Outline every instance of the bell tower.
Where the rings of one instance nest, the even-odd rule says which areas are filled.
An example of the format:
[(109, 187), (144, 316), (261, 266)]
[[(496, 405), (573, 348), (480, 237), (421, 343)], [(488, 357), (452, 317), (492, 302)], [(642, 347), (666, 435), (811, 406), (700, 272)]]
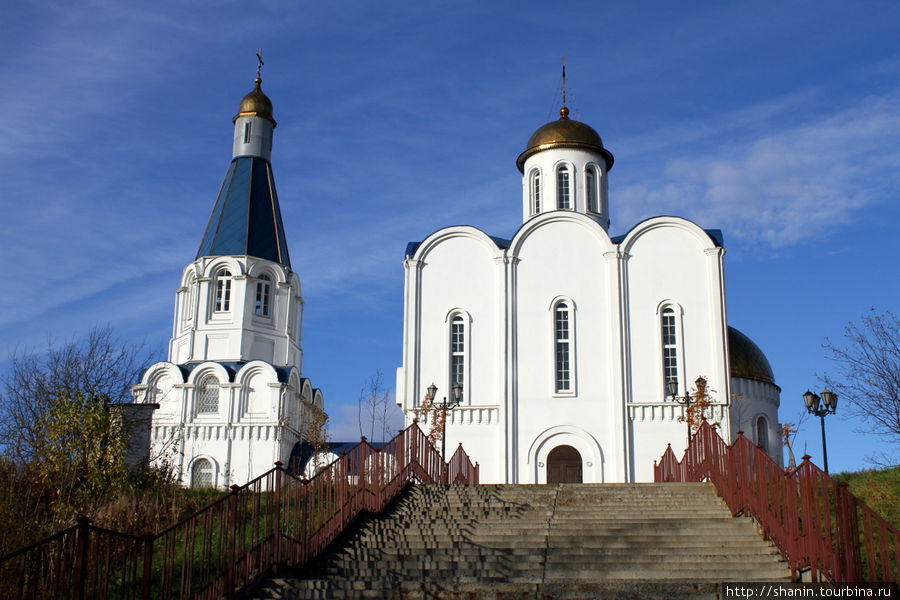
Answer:
[(201, 361), (240, 361), (262, 360), (275, 365), (302, 367), (300, 332), (302, 302), (299, 277), (292, 270), (270, 159), (275, 122), (272, 102), (261, 89), (261, 54), (259, 58), (254, 88), (242, 98), (234, 119), (233, 154), (194, 261), (184, 269), (181, 287), (177, 291), (173, 334), (169, 350), (169, 360), (176, 364)]

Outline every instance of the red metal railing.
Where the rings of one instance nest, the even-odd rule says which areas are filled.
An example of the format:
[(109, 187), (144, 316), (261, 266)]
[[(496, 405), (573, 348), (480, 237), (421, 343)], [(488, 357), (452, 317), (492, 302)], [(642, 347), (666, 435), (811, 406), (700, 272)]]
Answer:
[(0, 559), (0, 598), (106, 599), (193, 598), (200, 599), (231, 598), (259, 577), (282, 566), (301, 567), (322, 552), (361, 511), (379, 512), (411, 482), (477, 484), (479, 471), (460, 446), (447, 464), (415, 423), (378, 450), (364, 440), (306, 481), (289, 474), (281, 464), (243, 486), (233, 486), (231, 492), (184, 520), (153, 536), (133, 536), (97, 527), (84, 518), (78, 524)]
[(847, 489), (847, 483), (838, 483), (804, 457), (800, 466), (793, 470), (783, 470), (759, 447), (753, 445), (739, 432), (737, 440), (729, 447), (712, 427), (705, 421), (692, 438), (680, 462), (669, 446), (654, 469), (655, 482), (711, 481), (734, 515), (742, 513), (753, 517), (786, 558), (796, 580), (807, 569), (812, 582), (824, 578), (833, 583), (866, 582), (892, 582), (900, 584), (900, 530), (893, 527)]

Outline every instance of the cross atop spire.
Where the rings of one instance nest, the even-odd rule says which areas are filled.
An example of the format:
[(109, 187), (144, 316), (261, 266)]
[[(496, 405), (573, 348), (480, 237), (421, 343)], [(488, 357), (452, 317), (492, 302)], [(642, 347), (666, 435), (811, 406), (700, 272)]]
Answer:
[(258, 57), (258, 62), (256, 76), (257, 83), (261, 83), (261, 68), (264, 64), (262, 57), (262, 52), (261, 47), (256, 54), (257, 59)]
[(566, 87), (566, 71), (565, 58), (563, 55), (562, 60), (562, 104), (564, 108), (567, 106)]

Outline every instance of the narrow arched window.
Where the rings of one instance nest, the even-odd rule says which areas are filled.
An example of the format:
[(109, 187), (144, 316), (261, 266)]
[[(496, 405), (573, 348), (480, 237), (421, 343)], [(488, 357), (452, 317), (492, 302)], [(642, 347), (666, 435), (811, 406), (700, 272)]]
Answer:
[(202, 458), (195, 461), (191, 473), (191, 488), (208, 488), (213, 487), (214, 483), (213, 478), (214, 472), (212, 463), (207, 459)]
[(564, 302), (557, 305), (554, 312), (555, 318), (554, 324), (555, 340), (555, 392), (567, 392), (571, 390), (571, 368), (570, 359), (571, 355), (570, 312), (568, 304)]
[(557, 173), (557, 183), (558, 205), (559, 209), (571, 209), (570, 194), (570, 176), (568, 167), (564, 165), (558, 168)]
[(268, 317), (270, 313), (270, 300), (271, 280), (269, 276), (264, 274), (259, 277), (256, 289), (255, 310), (255, 314), (265, 317)]
[(250, 142), (251, 132), (251, 122), (247, 120), (244, 124), (243, 143), (246, 144)]
[(767, 455), (769, 452), (769, 431), (767, 419), (763, 416), (758, 416), (756, 423), (756, 433), (757, 443)]
[(232, 281), (230, 271), (226, 269), (219, 272), (216, 277), (216, 287), (215, 312), (228, 312), (230, 308), (231, 287)]
[(587, 210), (590, 212), (599, 213), (600, 211), (598, 200), (598, 189), (597, 182), (598, 180), (597, 173), (594, 167), (588, 167), (585, 172), (585, 193), (587, 206)]
[(677, 340), (675, 311), (671, 308), (665, 308), (662, 313), (661, 324), (663, 365), (664, 369), (664, 388), (667, 381), (678, 379), (678, 363)]
[(451, 320), (450, 341), (450, 388), (456, 384), (464, 385), (465, 369), (465, 323), (462, 316), (457, 315)]
[(533, 170), (531, 174), (529, 187), (530, 191), (530, 201), (532, 214), (538, 214), (541, 210), (541, 185), (540, 172), (537, 170)]
[(201, 381), (198, 391), (198, 413), (217, 413), (219, 408), (219, 383), (217, 378), (213, 375), (207, 375)]

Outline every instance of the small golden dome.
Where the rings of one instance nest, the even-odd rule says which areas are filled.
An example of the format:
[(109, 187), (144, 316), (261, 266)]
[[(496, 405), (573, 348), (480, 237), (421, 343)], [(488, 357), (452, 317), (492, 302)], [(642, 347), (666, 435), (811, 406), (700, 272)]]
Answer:
[(255, 115), (268, 119), (275, 125), (275, 121), (273, 117), (273, 106), (271, 101), (261, 90), (261, 80), (258, 76), (255, 80), (255, 86), (253, 90), (243, 97), (239, 105), (238, 114), (234, 117), (233, 121), (242, 116)]
[(553, 148), (582, 148), (597, 151), (602, 154), (607, 164), (607, 170), (612, 167), (614, 159), (611, 153), (603, 147), (602, 141), (598, 133), (587, 124), (569, 119), (569, 110), (564, 105), (560, 110), (560, 119), (546, 124), (537, 129), (528, 140), (526, 149), (518, 158), (516, 163), (520, 172), (524, 172), (524, 163), (529, 157), (538, 152)]
[(728, 332), (730, 372), (731, 377), (754, 380), (769, 383), (775, 385), (774, 374), (766, 357), (759, 347), (748, 337), (738, 330), (729, 326)]

